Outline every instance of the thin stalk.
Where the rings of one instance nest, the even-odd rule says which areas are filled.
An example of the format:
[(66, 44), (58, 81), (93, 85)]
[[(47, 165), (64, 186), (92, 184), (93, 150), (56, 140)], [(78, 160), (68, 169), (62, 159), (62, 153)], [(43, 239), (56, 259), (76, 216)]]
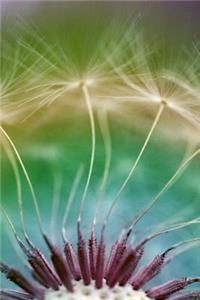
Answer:
[(166, 103), (165, 101), (161, 101), (159, 108), (153, 123), (148, 134), (142, 147), (128, 175), (122, 184), (113, 201), (109, 209), (104, 221), (104, 224), (106, 224), (111, 213), (118, 200), (119, 197), (125, 188), (134, 172), (145, 150), (154, 131), (159, 121), (164, 109), (166, 105)]
[(95, 151), (96, 137), (95, 130), (95, 126), (94, 115), (92, 107), (91, 98), (88, 87), (85, 82), (82, 82), (80, 85), (81, 88), (83, 93), (87, 108), (90, 122), (91, 134), (92, 145), (91, 146), (91, 154), (90, 161), (89, 170), (85, 187), (83, 193), (80, 203), (80, 207), (79, 214), (77, 222), (80, 223), (81, 221), (81, 216), (85, 199), (87, 195), (88, 190), (94, 165)]
[(15, 145), (5, 130), (0, 126), (0, 129), (4, 136), (5, 136), (14, 152), (21, 167), (26, 179), (31, 193), (34, 206), (37, 220), (40, 231), (43, 235), (44, 231), (42, 225), (40, 213), (38, 204), (36, 196), (29, 176), (23, 162), (19, 153)]
[(111, 141), (110, 132), (108, 123), (107, 112), (104, 110), (100, 112), (99, 111), (98, 116), (99, 124), (103, 139), (104, 143), (105, 153), (105, 160), (103, 174), (99, 189), (98, 196), (98, 198), (95, 212), (93, 222), (93, 227), (94, 227), (96, 223), (97, 215), (99, 211), (100, 206), (102, 202), (103, 196), (108, 178), (109, 174), (111, 159), (112, 148)]
[(21, 226), (23, 231), (24, 235), (27, 235), (26, 228), (25, 230), (25, 225), (23, 209), (22, 193), (22, 189), (20, 177), (18, 168), (15, 157), (14, 156), (10, 148), (10, 145), (5, 141), (7, 145), (6, 145), (3, 143), (2, 143), (6, 153), (7, 153), (8, 158), (11, 164), (14, 174), (16, 182), (17, 194), (17, 200), (19, 209), (20, 219)]
[(147, 213), (160, 199), (161, 197), (172, 185), (182, 173), (183, 171), (192, 160), (199, 154), (200, 154), (200, 149), (199, 149), (193, 153), (190, 157), (183, 162), (175, 172), (173, 175), (161, 190), (153, 199), (145, 209), (135, 218), (131, 226), (132, 229)]

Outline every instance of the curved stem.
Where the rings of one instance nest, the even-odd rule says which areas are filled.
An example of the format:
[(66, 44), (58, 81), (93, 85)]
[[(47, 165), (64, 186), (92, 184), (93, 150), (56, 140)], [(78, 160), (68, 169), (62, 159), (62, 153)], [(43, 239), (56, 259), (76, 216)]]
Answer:
[(193, 153), (190, 157), (183, 162), (173, 175), (161, 190), (153, 199), (149, 204), (133, 221), (131, 228), (133, 228), (141, 219), (158, 201), (164, 193), (168, 190), (178, 177), (183, 171), (192, 159), (194, 159), (199, 153), (200, 155), (200, 149), (199, 149)]
[(83, 194), (80, 204), (80, 209), (78, 218), (77, 222), (80, 223), (81, 221), (81, 216), (83, 208), (83, 206), (88, 190), (90, 182), (94, 164), (95, 152), (96, 137), (95, 132), (95, 126), (94, 115), (92, 107), (91, 99), (89, 91), (87, 86), (85, 82), (82, 82), (80, 86), (81, 86), (84, 97), (86, 104), (89, 116), (90, 121), (91, 135), (92, 142), (91, 149), (91, 154), (90, 161), (89, 170), (86, 183)]
[(127, 184), (134, 172), (145, 150), (154, 131), (159, 121), (165, 106), (166, 106), (166, 103), (163, 101), (160, 102), (159, 108), (153, 123), (149, 132), (141, 149), (128, 175), (122, 184), (115, 197), (109, 209), (104, 222), (106, 224), (111, 213), (118, 200), (119, 197), (125, 188)]
[[(23, 233), (25, 234), (23, 235), (27, 235), (26, 228), (25, 230), (25, 225), (23, 209), (22, 192), (22, 187), (19, 172), (17, 164), (14, 156), (10, 148), (10, 146), (8, 143), (8, 147), (2, 143), (4, 148), (5, 148), (5, 153), (6, 151), (9, 160), (11, 164), (14, 174), (16, 182), (17, 194), (17, 199), (19, 210), (20, 217), (20, 221)], [(7, 141), (5, 142), (7, 143)]]
[(36, 214), (36, 216), (39, 228), (42, 234), (44, 233), (44, 231), (42, 225), (40, 213), (38, 204), (37, 200), (32, 184), (29, 176), (27, 172), (23, 162), (17, 149), (15, 145), (9, 136), (4, 129), (0, 126), (0, 129), (4, 136), (5, 136), (14, 152), (21, 167), (26, 179), (31, 193), (34, 206)]
[(103, 195), (108, 178), (109, 174), (111, 159), (111, 155), (112, 149), (111, 140), (108, 122), (107, 116), (107, 112), (104, 110), (103, 112), (99, 113), (98, 114), (99, 125), (100, 127), (104, 143), (105, 153), (105, 160), (103, 174), (99, 189), (98, 198), (95, 212), (93, 222), (93, 227), (96, 223), (96, 220), (99, 209), (102, 201)]

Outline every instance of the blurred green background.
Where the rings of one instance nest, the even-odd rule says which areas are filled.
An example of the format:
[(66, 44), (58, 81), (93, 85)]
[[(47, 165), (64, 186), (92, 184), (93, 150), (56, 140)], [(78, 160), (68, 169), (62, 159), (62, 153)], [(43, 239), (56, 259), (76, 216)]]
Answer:
[[(8, 79), (13, 67), (13, 57), (19, 41), (27, 41), (43, 54), (42, 43), (37, 42), (37, 33), (45, 38), (45, 43), (55, 46), (55, 54), (57, 44), (61, 44), (81, 72), (87, 69), (87, 63), (98, 44), (110, 28), (123, 32), (127, 25), (137, 19), (138, 27), (143, 33), (145, 41), (154, 48), (159, 47), (153, 60), (158, 69), (167, 66), (174, 67), (182, 54), (195, 41), (199, 41), (199, 4), (195, 2), (66, 2), (5, 2), (1, 2), (2, 10), (2, 81)], [(60, 182), (60, 204), (54, 229), (58, 243), (61, 243), (60, 230), (63, 212), (72, 181), (81, 162), (85, 167), (83, 176), (70, 212), (67, 231), (69, 238), (76, 244), (75, 224), (78, 212), (79, 204), (87, 174), (91, 148), (91, 136), (88, 116), (83, 108), (77, 105), (70, 107), (70, 96), (58, 112), (55, 103), (49, 108), (44, 108), (23, 122), (20, 118), (3, 120), (3, 125), (15, 143), (29, 172), (38, 200), (44, 226), (47, 231), (51, 231), (50, 220), (55, 183)], [(162, 129), (157, 129), (135, 173), (119, 200), (110, 218), (106, 236), (108, 248), (110, 241), (114, 241), (122, 227), (159, 191), (174, 172), (184, 157), (187, 143), (173, 132), (169, 135), (162, 134)], [(108, 116), (112, 146), (112, 156), (109, 177), (107, 182), (102, 205), (98, 218), (98, 229), (108, 207), (126, 176), (141, 147), (153, 118), (144, 125), (142, 121), (135, 126), (134, 120), (134, 107), (130, 106), (126, 115), (126, 103), (124, 103), (121, 116), (114, 111), (109, 112)], [(161, 200), (141, 222), (137, 227), (138, 236), (142, 237), (149, 227), (166, 222), (194, 218), (200, 216), (199, 179), (200, 159), (195, 159), (187, 170), (170, 190), (163, 196)], [(94, 170), (83, 213), (83, 230), (86, 237), (89, 235), (97, 197), (97, 190), (103, 173), (105, 153), (101, 134), (95, 113), (97, 141)], [(2, 150), (1, 171), (1, 193), (2, 203), (20, 233), (19, 213), (16, 198), (16, 185), (12, 169), (4, 152)], [(155, 280), (159, 282), (173, 277), (198, 275), (200, 262), (198, 246), (178, 256)], [(148, 260), (174, 242), (199, 235), (199, 226), (195, 225), (158, 238), (149, 243), (145, 254), (144, 261)], [(25, 219), (28, 231), (34, 242), (46, 253), (48, 252), (40, 236), (27, 184), (21, 171)], [(15, 248), (16, 244), (6, 223), (2, 220), (1, 226), (2, 242), (1, 259), (22, 269), (22, 263)], [(26, 49), (20, 48), (18, 61), (23, 61), (26, 69), (33, 64), (32, 54), (26, 57)], [(15, 90), (21, 83), (17, 80), (24, 71), (24, 67), (19, 64), (14, 75), (16, 83), (10, 90)], [(11, 98), (13, 102), (20, 100), (20, 89), (17, 98)], [(2, 287), (10, 284), (2, 278)], [(61, 69), (65, 69), (60, 59)], [(66, 74), (71, 72), (67, 69)]]

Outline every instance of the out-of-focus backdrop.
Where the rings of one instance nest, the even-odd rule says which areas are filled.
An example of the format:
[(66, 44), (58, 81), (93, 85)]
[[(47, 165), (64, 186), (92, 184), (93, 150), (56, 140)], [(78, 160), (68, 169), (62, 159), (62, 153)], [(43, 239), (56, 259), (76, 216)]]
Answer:
[[(105, 163), (105, 149), (98, 114), (106, 111), (112, 146), (111, 162), (100, 213), (97, 218), (100, 225), (111, 202), (129, 171), (141, 148), (156, 114), (157, 105), (145, 102), (141, 104), (123, 99), (123, 95), (131, 96), (131, 89), (126, 89), (112, 73), (113, 66), (109, 56), (114, 56), (114, 65), (120, 68), (127, 60), (126, 74), (139, 74), (138, 83), (144, 88), (143, 79), (150, 88), (153, 80), (161, 84), (161, 91), (179, 98), (185, 97), (183, 90), (170, 83), (166, 84), (162, 82), (166, 70), (169, 77), (175, 74), (182, 76), (184, 72), (187, 80), (194, 88), (195, 98), (199, 91), (198, 86), (199, 80), (198, 65), (200, 54), (199, 50), (200, 3), (196, 1), (180, 2), (155, 2), (151, 1), (137, 2), (115, 2), (3, 1), (1, 5), (2, 24), (1, 29), (2, 54), (1, 61), (1, 88), (2, 92), (1, 113), (2, 125), (12, 139), (20, 153), (29, 174), (37, 196), (44, 226), (47, 231), (55, 235), (57, 242), (61, 244), (60, 231), (63, 213), (72, 182), (81, 163), (84, 167), (83, 175), (71, 208), (66, 230), (70, 239), (76, 244), (75, 226), (80, 200), (87, 177), (91, 150), (91, 136), (89, 120), (82, 93), (64, 91), (58, 98), (57, 89), (66, 81), (75, 80), (91, 73), (100, 78), (100, 85), (92, 91), (95, 95), (94, 106), (96, 129), (96, 153), (93, 173), (83, 211), (83, 230), (86, 236), (89, 234)], [(110, 218), (107, 233), (107, 243), (114, 241), (122, 227), (155, 196), (173, 174), (183, 159), (197, 147), (199, 140), (198, 126), (194, 126), (193, 120), (199, 121), (199, 103), (193, 105), (194, 115), (185, 118), (175, 112), (164, 113), (134, 174), (120, 198)], [(200, 213), (199, 176), (200, 163), (197, 157), (168, 192), (164, 194), (160, 201), (138, 225), (136, 233), (140, 236), (153, 226), (199, 217)], [(1, 173), (1, 197), (2, 205), (6, 210), (16, 227), (17, 231), (21, 234), (15, 179), (11, 165), (2, 146)], [(200, 262), (199, 254), (199, 245), (176, 257), (171, 265), (167, 266), (157, 281), (178, 276), (198, 275)], [(35, 243), (48, 253), (39, 233), (29, 189), (20, 169), (25, 222), (29, 233)], [(23, 259), (7, 223), (1, 218), (1, 255), (3, 260), (23, 269)], [(177, 241), (197, 236), (200, 232), (198, 224), (161, 237), (149, 243), (149, 249), (144, 258), (147, 262), (154, 254)], [(119, 101), (112, 98), (113, 94), (121, 97)], [(10, 284), (2, 278), (2, 286)], [(133, 55), (137, 61), (129, 64)], [(101, 68), (108, 57), (105, 68)], [(147, 55), (144, 62), (143, 50)], [(120, 54), (116, 53), (119, 47)], [(56, 205), (59, 201), (58, 211)]]

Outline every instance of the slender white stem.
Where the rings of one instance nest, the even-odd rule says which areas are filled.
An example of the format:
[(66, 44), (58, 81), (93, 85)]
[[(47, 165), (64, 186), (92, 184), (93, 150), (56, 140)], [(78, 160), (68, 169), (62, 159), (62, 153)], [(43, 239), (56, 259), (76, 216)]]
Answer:
[(112, 211), (112, 210), (116, 204), (119, 197), (121, 193), (122, 193), (136, 168), (145, 150), (152, 135), (159, 121), (165, 106), (166, 106), (166, 103), (163, 101), (161, 101), (158, 111), (153, 123), (149, 132), (141, 149), (128, 175), (121, 186), (114, 199), (109, 209), (105, 219), (104, 223), (107, 223), (107, 221)]
[(107, 113), (105, 110), (103, 112), (98, 114), (99, 122), (100, 127), (102, 135), (104, 141), (105, 153), (105, 162), (103, 175), (102, 180), (100, 186), (100, 190), (103, 191), (107, 182), (108, 177), (109, 173), (110, 164), (111, 160), (111, 153), (112, 149), (110, 133), (108, 122)]
[(44, 233), (44, 231), (42, 225), (40, 213), (37, 200), (32, 184), (29, 176), (27, 172), (23, 162), (17, 149), (13, 142), (9, 136), (4, 129), (0, 126), (0, 129), (4, 136), (5, 136), (14, 152), (21, 167), (26, 179), (31, 193), (34, 206), (36, 214), (36, 216), (39, 228), (42, 234)]
[(23, 263), (25, 266), (27, 262), (27, 261), (23, 259), (23, 256), (24, 252), (20, 252), (19, 250), (23, 250), (20, 248), (16, 246), (19, 245), (19, 240), (20, 240), (18, 236), (17, 232), (13, 223), (8, 215), (2, 206), (0, 206), (0, 210), (1, 212), (12, 232), (13, 236), (10, 236), (9, 234), (9, 238), (16, 253), (19, 258)]
[(69, 195), (68, 200), (67, 200), (64, 214), (62, 222), (62, 228), (65, 228), (68, 219), (69, 213), (71, 206), (72, 203), (76, 192), (83, 174), (83, 167), (81, 164), (80, 166), (73, 181), (71, 189)]
[(85, 199), (87, 195), (88, 189), (90, 182), (94, 164), (95, 152), (96, 137), (95, 130), (95, 126), (94, 115), (92, 107), (91, 99), (89, 91), (87, 86), (85, 82), (83, 82), (82, 81), (81, 86), (86, 104), (90, 121), (91, 133), (92, 144), (91, 147), (91, 153), (89, 169), (88, 175), (82, 198), (81, 197), (80, 205), (80, 209), (78, 219), (77, 221), (80, 223), (81, 221), (81, 216)]
[(24, 215), (23, 210), (22, 192), (22, 188), (21, 183), (19, 172), (15, 157), (14, 156), (10, 148), (10, 145), (5, 140), (6, 144), (6, 146), (4, 142), (2, 143), (4, 148), (5, 148), (5, 152), (7, 153), (8, 158), (10, 162), (11, 163), (15, 178), (16, 182), (17, 194), (17, 200), (19, 209), (20, 219), (21, 226), (25, 236), (27, 233), (25, 227)]
[(153, 199), (145, 209), (135, 218), (134, 219), (132, 224), (131, 227), (135, 226), (152, 207), (159, 201), (161, 197), (172, 185), (182, 173), (187, 166), (190, 162), (192, 160), (199, 154), (200, 154), (200, 149), (199, 149), (193, 153), (190, 157), (183, 162), (175, 172), (173, 175), (161, 190)]
[[(178, 243), (174, 245), (174, 249), (172, 250), (176, 251), (176, 253), (168, 258), (166, 262), (167, 263), (171, 262), (176, 256), (181, 254), (186, 251), (198, 245), (199, 245), (200, 241), (200, 237), (198, 237), (188, 240), (183, 241)], [(177, 249), (180, 248), (179, 250)]]
[(178, 248), (182, 247), (188, 244), (193, 244), (191, 245), (198, 243), (200, 243), (200, 237), (197, 237), (187, 240), (182, 241), (177, 243), (170, 247), (172, 250), (172, 251), (177, 249)]
[(14, 225), (10, 218), (2, 206), (0, 206), (1, 213), (2, 213), (6, 221), (10, 227), (15, 237), (17, 237), (17, 233)]
[(56, 221), (59, 208), (60, 200), (60, 196), (62, 184), (62, 178), (60, 172), (56, 171), (54, 175), (55, 176), (54, 180), (53, 189), (53, 193), (52, 208), (50, 224), (52, 240), (55, 244), (56, 230)]
[(189, 226), (192, 225), (196, 224), (200, 224), (200, 218), (196, 218), (189, 221), (185, 221), (169, 225), (164, 228), (149, 235), (142, 241), (142, 243), (144, 242), (145, 243), (150, 240), (160, 235), (169, 233), (170, 232), (178, 230)]
[(98, 198), (95, 212), (93, 222), (93, 224), (96, 224), (96, 220), (99, 209), (102, 201), (105, 188), (108, 178), (109, 174), (111, 159), (111, 155), (112, 149), (110, 133), (107, 116), (107, 111), (105, 110), (101, 110), (98, 114), (99, 125), (100, 127), (104, 143), (105, 153), (105, 160), (103, 174), (99, 189)]

